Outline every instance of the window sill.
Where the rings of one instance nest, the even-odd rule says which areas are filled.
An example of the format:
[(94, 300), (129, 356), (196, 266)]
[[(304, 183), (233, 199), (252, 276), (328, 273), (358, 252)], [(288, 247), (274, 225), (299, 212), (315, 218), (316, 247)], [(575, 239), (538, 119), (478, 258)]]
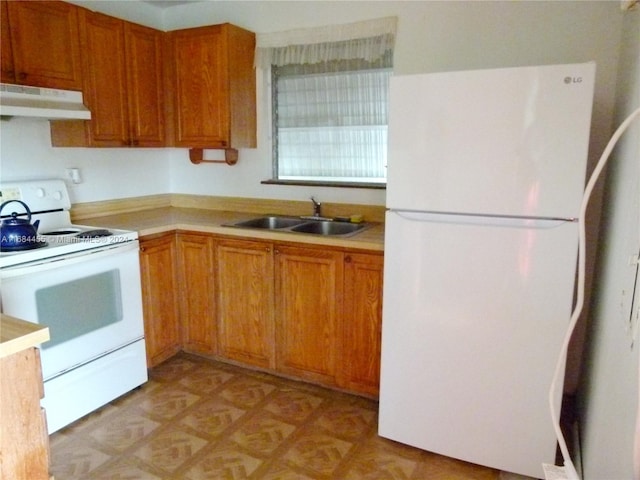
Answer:
[(386, 184), (377, 183), (355, 182), (342, 182), (320, 181), (290, 180), (269, 179), (261, 181), (261, 184), (283, 185), (300, 186), (336, 187), (341, 188), (354, 188), (375, 189), (386, 190)]

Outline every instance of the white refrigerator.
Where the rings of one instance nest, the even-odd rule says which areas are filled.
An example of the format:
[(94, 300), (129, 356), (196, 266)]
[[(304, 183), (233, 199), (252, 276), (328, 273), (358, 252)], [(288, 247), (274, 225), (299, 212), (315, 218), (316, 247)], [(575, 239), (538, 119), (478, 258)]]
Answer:
[(596, 64), (588, 63), (398, 76), (392, 77), (390, 89), (389, 133), (379, 432), (381, 436), (440, 454), (536, 478), (544, 478), (542, 463), (555, 464), (556, 440), (547, 400), (557, 358), (571, 315), (579, 238), (577, 221), (585, 179)]

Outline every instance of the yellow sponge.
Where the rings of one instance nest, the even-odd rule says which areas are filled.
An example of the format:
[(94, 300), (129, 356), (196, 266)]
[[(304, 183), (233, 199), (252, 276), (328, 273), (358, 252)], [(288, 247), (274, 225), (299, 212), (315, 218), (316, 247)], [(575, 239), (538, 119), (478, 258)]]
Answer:
[(360, 214), (350, 215), (350, 222), (353, 223), (362, 223), (364, 219), (363, 220), (363, 215)]

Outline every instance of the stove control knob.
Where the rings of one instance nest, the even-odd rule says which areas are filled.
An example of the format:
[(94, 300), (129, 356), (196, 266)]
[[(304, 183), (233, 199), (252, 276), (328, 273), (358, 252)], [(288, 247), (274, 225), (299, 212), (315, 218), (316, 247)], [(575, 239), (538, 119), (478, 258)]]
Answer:
[(62, 200), (63, 197), (62, 192), (58, 191), (57, 191), (53, 193), (53, 197), (54, 199), (59, 201)]
[(36, 191), (36, 196), (39, 198), (44, 198), (46, 193), (44, 189), (42, 188), (37, 188)]

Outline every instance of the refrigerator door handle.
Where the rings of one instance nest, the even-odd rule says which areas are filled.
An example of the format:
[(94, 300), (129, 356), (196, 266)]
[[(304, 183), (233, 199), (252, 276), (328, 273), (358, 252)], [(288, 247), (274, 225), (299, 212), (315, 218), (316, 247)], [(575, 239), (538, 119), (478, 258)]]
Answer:
[(567, 223), (577, 223), (577, 218), (557, 218), (535, 217), (518, 217), (494, 215), (482, 215), (468, 214), (429, 212), (422, 212), (406, 210), (390, 210), (390, 213), (394, 213), (403, 218), (411, 221), (454, 224), (465, 225), (479, 225), (509, 228), (546, 229), (556, 228)]

